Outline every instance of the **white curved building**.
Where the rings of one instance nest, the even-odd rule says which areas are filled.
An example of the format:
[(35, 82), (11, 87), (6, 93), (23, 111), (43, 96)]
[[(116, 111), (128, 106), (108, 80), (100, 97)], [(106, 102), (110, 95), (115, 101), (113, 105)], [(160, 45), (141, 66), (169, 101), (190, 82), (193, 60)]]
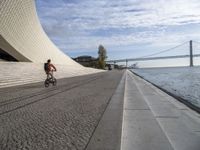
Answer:
[(66, 65), (83, 68), (83, 67), (74, 61), (69, 57), (59, 50), (50, 40), (46, 34), (43, 30), (38, 18), (36, 11), (35, 0), (0, 0), (0, 49), (7, 53), (13, 57), (18, 61), (23, 62), (44, 63), (47, 59), (51, 59), (53, 63), (58, 64)]

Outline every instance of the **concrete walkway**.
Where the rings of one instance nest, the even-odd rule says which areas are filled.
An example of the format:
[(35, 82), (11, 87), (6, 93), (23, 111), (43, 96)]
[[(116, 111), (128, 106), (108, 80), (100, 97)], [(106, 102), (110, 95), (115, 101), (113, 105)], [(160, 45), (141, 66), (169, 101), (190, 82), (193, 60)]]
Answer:
[[(45, 88), (43, 82), (39, 83), (17, 86), (18, 87), (0, 88), (0, 150), (84, 150), (90, 140), (108, 105), (114, 92), (115, 92), (120, 80), (121, 80), (123, 73), (122, 71), (111, 71), (102, 73), (63, 79), (57, 81), (57, 86), (50, 86), (49, 88)], [(121, 129), (117, 131), (121, 134)]]
[(127, 71), (126, 73), (125, 92), (124, 101), (123, 118), (122, 137), (121, 150), (200, 150), (200, 115), (194, 112), (179, 102), (158, 89), (149, 83)]
[(43, 82), (6, 88), (0, 88), (0, 150), (6, 150), (10, 149), (15, 150), (21, 149), (38, 150), (133, 150), (200, 150), (200, 115), (195, 112), (149, 83), (140, 78), (129, 71), (110, 71), (101, 73), (77, 77), (67, 78), (58, 80), (58, 85), (55, 87), (44, 88)]
[(124, 100), (123, 102), (124, 97), (124, 93), (126, 74), (124, 74), (119, 84), (110, 101), (96, 129), (94, 132), (93, 136), (91, 138), (90, 142), (89, 142), (87, 147), (86, 150), (120, 150), (121, 142), (122, 121), (123, 115), (123, 106)]

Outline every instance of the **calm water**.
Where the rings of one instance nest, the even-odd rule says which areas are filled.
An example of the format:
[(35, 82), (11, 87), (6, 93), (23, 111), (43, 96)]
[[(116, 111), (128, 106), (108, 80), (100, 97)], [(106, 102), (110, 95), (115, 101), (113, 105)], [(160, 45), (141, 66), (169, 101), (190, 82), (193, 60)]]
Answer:
[(132, 71), (138, 74), (149, 81), (157, 85), (171, 93), (172, 93), (186, 100), (196, 106), (200, 108), (200, 67), (175, 67), (171, 68), (158, 68), (138, 69), (133, 69)]

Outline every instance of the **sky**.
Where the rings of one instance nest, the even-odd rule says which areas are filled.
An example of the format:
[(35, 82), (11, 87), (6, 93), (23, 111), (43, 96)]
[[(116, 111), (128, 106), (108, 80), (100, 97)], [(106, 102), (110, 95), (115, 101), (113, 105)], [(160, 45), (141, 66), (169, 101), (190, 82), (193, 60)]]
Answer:
[[(189, 53), (189, 40), (200, 41), (200, 0), (36, 0), (37, 12), (41, 23), (46, 33), (58, 48), (71, 57), (75, 57), (83, 55), (89, 55), (97, 57), (98, 47), (101, 43), (107, 50), (108, 60), (116, 59), (141, 57), (173, 47), (186, 42), (186, 44), (163, 55), (167, 55), (184, 54)], [(198, 54), (198, 46), (200, 54), (200, 46), (196, 42), (195, 49)]]

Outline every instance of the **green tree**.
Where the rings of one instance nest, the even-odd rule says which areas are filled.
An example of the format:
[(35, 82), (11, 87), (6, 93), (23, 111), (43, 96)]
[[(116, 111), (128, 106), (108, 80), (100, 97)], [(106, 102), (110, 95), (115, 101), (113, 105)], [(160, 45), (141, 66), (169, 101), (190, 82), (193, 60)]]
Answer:
[(107, 57), (107, 53), (105, 48), (103, 47), (105, 46), (99, 45), (98, 52), (98, 65), (100, 69), (105, 69), (106, 62), (105, 61)]

